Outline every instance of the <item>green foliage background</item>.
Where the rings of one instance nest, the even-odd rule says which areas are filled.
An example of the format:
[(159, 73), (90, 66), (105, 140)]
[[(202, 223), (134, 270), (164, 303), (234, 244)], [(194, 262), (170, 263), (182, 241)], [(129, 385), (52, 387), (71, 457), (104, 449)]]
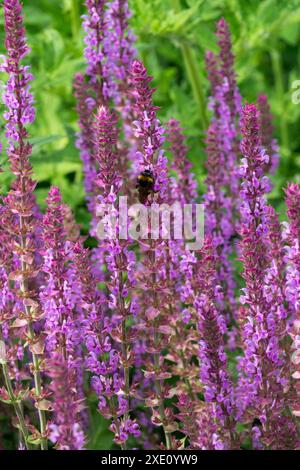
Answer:
[[(200, 190), (203, 190), (204, 170), (203, 131), (209, 115), (207, 108), (209, 89), (204, 66), (204, 54), (207, 48), (216, 52), (215, 23), (223, 15), (229, 23), (233, 40), (239, 86), (244, 100), (250, 102), (256, 100), (257, 94), (264, 91), (268, 96), (275, 119), (276, 135), (280, 143), (281, 163), (274, 180), (275, 186), (271, 196), (276, 206), (282, 209), (282, 188), (288, 179), (300, 182), (300, 137), (299, 128), (300, 106), (292, 103), (292, 82), (300, 78), (300, 0), (129, 0), (132, 11), (131, 25), (135, 32), (139, 54), (154, 77), (154, 86), (158, 88), (154, 99), (161, 108), (159, 114), (163, 123), (172, 116), (180, 119), (188, 137), (189, 151), (199, 183)], [(39, 182), (37, 195), (42, 207), (50, 185), (55, 184), (61, 188), (64, 200), (71, 205), (85, 232), (88, 228), (88, 215), (85, 207), (80, 158), (74, 144), (77, 127), (76, 120), (75, 103), (72, 93), (72, 81), (74, 73), (84, 69), (83, 48), (83, 35), (80, 16), (84, 13), (83, 0), (23, 0), (28, 41), (33, 51), (27, 59), (32, 65), (35, 80), (33, 86), (37, 110), (37, 120), (31, 128), (32, 141), (34, 145), (32, 160), (35, 175)], [(100, 422), (99, 414), (94, 414), (90, 448), (108, 448), (111, 444), (111, 435)], [(11, 178), (5, 170), (0, 176), (1, 191), (5, 192)], [(4, 20), (2, 11), (0, 17), (1, 32), (0, 45), (3, 54)], [(7, 169), (6, 157), (3, 151), (2, 161)], [(5, 79), (3, 73), (0, 77), (2, 86)], [(0, 125), (3, 130), (3, 120), (1, 116)]]

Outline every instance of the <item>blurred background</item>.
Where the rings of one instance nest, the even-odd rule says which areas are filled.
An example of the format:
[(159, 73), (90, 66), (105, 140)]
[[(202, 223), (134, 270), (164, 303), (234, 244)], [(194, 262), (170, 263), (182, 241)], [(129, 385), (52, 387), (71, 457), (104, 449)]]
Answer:
[[(132, 13), (131, 26), (136, 35), (139, 54), (154, 77), (154, 85), (157, 89), (154, 102), (161, 107), (159, 115), (163, 123), (172, 116), (181, 121), (188, 139), (189, 153), (198, 179), (200, 191), (203, 191), (204, 170), (203, 131), (209, 118), (207, 107), (209, 88), (205, 70), (204, 55), (206, 50), (216, 51), (215, 23), (223, 15), (230, 25), (235, 53), (238, 82), (244, 101), (253, 102), (260, 92), (267, 93), (275, 120), (275, 132), (280, 144), (281, 165), (274, 178), (275, 187), (270, 197), (278, 207), (282, 198), (282, 188), (288, 179), (300, 180), (300, 137), (299, 128), (300, 106), (292, 103), (292, 82), (300, 78), (300, 0), (129, 0)], [(33, 87), (37, 110), (37, 120), (30, 130), (34, 147), (32, 159), (35, 175), (39, 182), (37, 197), (42, 206), (50, 184), (60, 185), (65, 200), (74, 210), (78, 221), (87, 231), (88, 215), (85, 209), (80, 158), (74, 144), (74, 134), (77, 130), (75, 104), (72, 92), (72, 79), (76, 71), (84, 70), (83, 49), (83, 32), (81, 28), (81, 16), (84, 12), (83, 0), (23, 0), (28, 40), (33, 52), (25, 59), (31, 63), (35, 79)], [(10, 176), (5, 172), (0, 176), (2, 187), (6, 188)], [(4, 20), (1, 13), (1, 53), (3, 52)], [(2, 86), (5, 78), (0, 76)]]
[[(282, 208), (283, 188), (288, 180), (300, 182), (300, 104), (292, 103), (293, 82), (300, 79), (300, 0), (129, 0), (132, 13), (131, 26), (136, 35), (138, 52), (154, 79), (153, 85), (157, 88), (155, 102), (160, 108), (159, 115), (163, 123), (171, 117), (179, 119), (184, 127), (190, 149), (189, 154), (198, 180), (200, 193), (204, 191), (204, 131), (210, 116), (207, 108), (209, 93), (209, 86), (205, 72), (204, 55), (206, 50), (216, 51), (215, 23), (223, 15), (231, 28), (238, 83), (244, 102), (256, 101), (258, 93), (267, 93), (274, 117), (275, 133), (280, 145), (281, 163), (273, 179), (274, 188), (270, 196), (273, 204), (284, 214)], [(51, 184), (59, 185), (64, 199), (72, 208), (85, 234), (88, 230), (89, 217), (85, 205), (81, 166), (78, 151), (75, 147), (75, 133), (77, 129), (75, 102), (72, 91), (72, 81), (75, 72), (84, 70), (83, 47), (83, 32), (81, 28), (81, 16), (84, 12), (83, 0), (23, 0), (28, 41), (33, 52), (26, 59), (32, 66), (34, 77), (33, 89), (37, 111), (37, 118), (31, 129), (33, 148), (32, 162), (35, 176), (39, 183), (37, 191), (38, 202), (44, 207), (47, 193)], [(92, 418), (93, 422), (89, 447), (95, 449), (106, 449), (112, 446), (112, 435), (103, 424), (99, 414), (95, 413)], [(10, 181), (10, 174), (5, 171), (0, 176), (1, 191), (6, 192)], [(3, 54), (4, 26), (3, 13), (0, 9), (1, 34), (0, 45)], [(3, 134), (3, 104), (0, 116), (1, 140), (5, 141)], [(4, 169), (8, 167), (4, 151), (2, 158)], [(5, 77), (0, 74), (0, 86), (3, 87)]]

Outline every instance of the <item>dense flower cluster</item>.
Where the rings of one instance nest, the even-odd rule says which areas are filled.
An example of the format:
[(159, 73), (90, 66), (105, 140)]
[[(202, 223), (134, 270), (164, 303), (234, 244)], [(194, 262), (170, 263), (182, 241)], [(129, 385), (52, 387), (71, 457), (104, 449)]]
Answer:
[(260, 94), (257, 99), (257, 103), (260, 114), (260, 129), (261, 135), (262, 145), (266, 152), (269, 157), (269, 161), (266, 164), (264, 169), (265, 173), (269, 173), (274, 174), (278, 166), (279, 162), (278, 145), (276, 139), (274, 139), (273, 134), (272, 115), (270, 111), (270, 107), (268, 103), (268, 99), (266, 95)]
[(287, 213), (289, 221), (284, 230), (284, 236), (286, 243), (286, 255), (285, 260), (287, 264), (285, 280), (285, 286), (284, 293), (289, 306), (289, 310), (293, 321), (290, 328), (290, 335), (293, 340), (292, 347), (293, 378), (296, 379), (295, 387), (297, 394), (293, 409), (294, 416), (300, 416), (300, 407), (297, 399), (300, 393), (299, 382), (296, 381), (300, 379), (299, 370), (299, 330), (300, 326), (299, 319), (299, 297), (300, 275), (300, 253), (299, 249), (300, 237), (300, 213), (299, 209), (300, 195), (300, 189), (297, 184), (291, 183), (286, 190), (286, 199)]
[(230, 35), (227, 23), (222, 17), (217, 26), (217, 35), (220, 51), (217, 56), (209, 52), (206, 56), (208, 75), (211, 85), (212, 95), (210, 105), (214, 112), (213, 118), (207, 132), (206, 143), (207, 163), (206, 161), (207, 175), (206, 181), (207, 191), (204, 197), (207, 217), (207, 231), (212, 237), (218, 256), (217, 264), (218, 280), (222, 286), (224, 295), (222, 305), (223, 314), (230, 329), (228, 340), (230, 348), (235, 346), (235, 334), (236, 306), (234, 295), (235, 284), (233, 274), (231, 258), (233, 249), (231, 241), (236, 234), (238, 214), (238, 193), (239, 185), (238, 162), (239, 155), (238, 128), (241, 109), (241, 98), (237, 87), (235, 74), (233, 66), (234, 62), (234, 57), (232, 52)]
[[(261, 146), (261, 139), (259, 131), (259, 117), (257, 109), (254, 105), (246, 105), (243, 111), (242, 131), (243, 137), (241, 148), (244, 158), (242, 162), (241, 171), (243, 178), (241, 193), (243, 197), (241, 233), (241, 258), (244, 268), (243, 276), (246, 284), (241, 297), (241, 303), (246, 306), (243, 315), (246, 319), (242, 329), (245, 348), (245, 357), (241, 359), (240, 366), (246, 376), (241, 381), (241, 387), (244, 391), (244, 403), (253, 403), (253, 411), (262, 424), (262, 428), (256, 430), (260, 435), (260, 440), (268, 447), (279, 448), (283, 445), (294, 447), (296, 438), (296, 432), (292, 421), (288, 416), (284, 416), (284, 410), (288, 408), (290, 396), (288, 392), (290, 379), (290, 353), (288, 349), (283, 347), (282, 342), (287, 334), (285, 322), (287, 315), (284, 305), (285, 299), (277, 288), (278, 262), (278, 254), (275, 237), (279, 238), (280, 247), (280, 229), (276, 223), (276, 218), (268, 208), (266, 202), (265, 195), (269, 188), (269, 183), (267, 178), (263, 176), (263, 168), (269, 157), (265, 153)], [(280, 433), (281, 425), (287, 428), (284, 436)], [(258, 395), (262, 400), (257, 401)]]
[[(220, 52), (206, 54), (207, 71), (211, 89), (211, 121), (206, 132), (206, 191), (200, 196), (180, 123), (172, 117), (164, 127), (160, 121), (149, 74), (145, 66), (136, 56), (127, 0), (86, 0), (86, 13), (83, 18), (86, 70), (73, 78), (79, 123), (77, 145), (83, 165), (84, 181), (91, 222), (88, 240), (83, 237), (70, 208), (63, 203), (59, 188), (51, 186), (43, 214), (36, 202), (30, 157), (32, 149), (28, 127), (35, 118), (34, 101), (30, 90), (31, 72), (21, 61), (28, 53), (20, 0), (4, 0), (6, 56), (0, 68), (8, 75), (3, 97), (8, 159), (14, 179), (8, 193), (0, 198), (0, 398), (8, 411), (3, 420), (13, 419), (19, 449), (38, 449), (77, 450), (92, 447), (91, 419), (99, 412), (107, 422), (113, 444), (122, 448), (213, 450), (238, 449), (299, 449), (300, 385), (300, 187), (292, 182), (285, 191), (288, 221), (282, 226), (276, 211), (266, 200), (271, 185), (266, 174), (275, 172), (279, 158), (278, 146), (273, 137), (272, 118), (266, 96), (261, 94), (255, 103), (243, 106), (236, 79), (229, 27), (223, 18), (217, 23), (216, 38)], [(199, 200), (205, 201), (205, 233), (203, 246), (193, 251), (182, 239), (166, 237), (175, 229), (175, 213), (171, 214), (168, 227), (164, 217), (167, 206), (188, 205), (193, 216)], [(140, 215), (151, 209), (164, 220), (155, 236), (147, 224), (140, 223)], [(120, 206), (124, 195), (132, 205), (128, 215)], [(139, 226), (141, 236), (137, 241), (128, 227)]]

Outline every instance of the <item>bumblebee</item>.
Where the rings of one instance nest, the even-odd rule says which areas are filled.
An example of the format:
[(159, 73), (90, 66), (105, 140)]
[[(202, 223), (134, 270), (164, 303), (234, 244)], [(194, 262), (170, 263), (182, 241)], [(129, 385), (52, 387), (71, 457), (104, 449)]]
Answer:
[(136, 188), (138, 191), (139, 202), (142, 204), (145, 204), (150, 194), (155, 192), (154, 189), (155, 183), (155, 179), (153, 174), (151, 170), (144, 170), (138, 175), (137, 180)]
[(262, 424), (259, 418), (256, 417), (256, 419), (255, 417), (252, 423), (252, 428), (254, 427), (258, 427), (262, 426)]

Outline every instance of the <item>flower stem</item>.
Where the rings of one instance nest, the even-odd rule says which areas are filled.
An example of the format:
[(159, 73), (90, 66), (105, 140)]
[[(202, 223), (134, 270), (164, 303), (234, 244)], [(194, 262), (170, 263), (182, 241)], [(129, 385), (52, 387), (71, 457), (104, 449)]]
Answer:
[(6, 362), (2, 362), (2, 367), (4, 379), (8, 395), (12, 404), (19, 423), (21, 432), (24, 439), (25, 446), (28, 451), (30, 447), (27, 440), (29, 435), (26, 425), (22, 409), (15, 396), (12, 385), (8, 370), (7, 364)]
[(280, 118), (280, 131), (281, 143), (283, 147), (284, 153), (288, 158), (290, 153), (289, 146), (289, 134), (286, 111), (285, 100), (284, 85), (282, 64), (280, 55), (277, 49), (273, 48), (271, 51), (271, 58), (272, 66), (274, 77), (277, 99), (280, 104), (281, 109)]
[[(37, 398), (41, 397), (42, 389), (41, 383), (40, 366), (40, 361), (38, 355), (32, 352), (33, 364), (34, 368), (33, 372), (34, 376), (35, 390)], [(44, 437), (46, 432), (46, 415), (44, 410), (38, 409), (39, 420), (40, 424), (40, 431), (42, 435), (41, 444), (41, 450), (47, 450), (48, 446), (47, 445), (47, 439)], [(31, 341), (34, 337), (34, 332), (33, 328), (32, 323), (29, 323), (28, 331)]]
[[(187, 73), (188, 78), (190, 82), (193, 93), (198, 106), (199, 114), (201, 121), (202, 125), (202, 129), (205, 130), (208, 126), (208, 120), (207, 116), (205, 99), (201, 82), (200, 78), (199, 69), (193, 48), (189, 45), (187, 41), (181, 40), (180, 45)], [(172, 4), (175, 11), (178, 12), (181, 10), (181, 5), (179, 0), (172, 0)]]
[(78, 38), (79, 31), (80, 29), (79, 16), (79, 4), (78, 0), (71, 0), (70, 12), (71, 20), (71, 26), (73, 38), (76, 39)]

